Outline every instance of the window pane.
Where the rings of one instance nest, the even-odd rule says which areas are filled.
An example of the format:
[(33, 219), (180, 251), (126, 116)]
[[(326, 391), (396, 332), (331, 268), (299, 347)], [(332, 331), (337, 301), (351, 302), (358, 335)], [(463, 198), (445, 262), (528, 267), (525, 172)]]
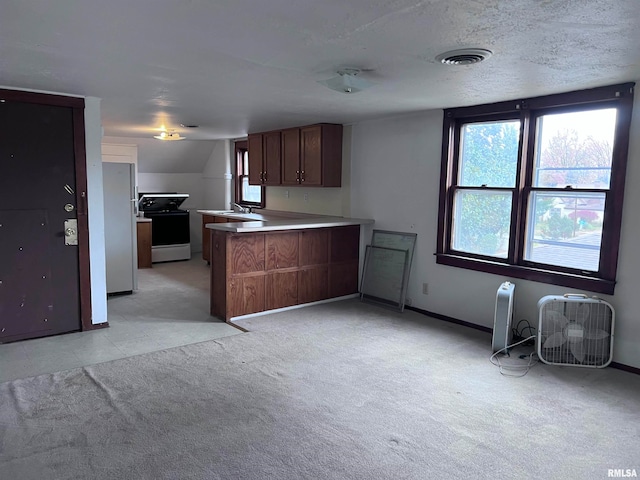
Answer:
[(513, 187), (515, 186), (517, 168), (520, 120), (465, 124), (461, 130), (461, 136), (459, 185), (466, 186)]
[(510, 228), (512, 196), (511, 192), (503, 192), (472, 190), (459, 190), (455, 192), (454, 205), (454, 213), (452, 235), (452, 248), (455, 250), (484, 255), (506, 258), (508, 254), (509, 234)]
[(595, 272), (599, 270), (599, 261), (605, 200), (605, 193), (571, 193), (563, 194), (540, 192), (533, 192), (529, 202), (529, 214), (525, 247), (525, 259), (534, 262)]
[(616, 108), (611, 108), (540, 116), (537, 124), (538, 138), (533, 186), (541, 187), (563, 187), (570, 185), (574, 188), (592, 188), (609, 189), (613, 143), (616, 120)]
[(257, 185), (249, 185), (249, 180), (247, 175), (242, 178), (242, 202), (248, 202), (261, 203), (261, 186)]

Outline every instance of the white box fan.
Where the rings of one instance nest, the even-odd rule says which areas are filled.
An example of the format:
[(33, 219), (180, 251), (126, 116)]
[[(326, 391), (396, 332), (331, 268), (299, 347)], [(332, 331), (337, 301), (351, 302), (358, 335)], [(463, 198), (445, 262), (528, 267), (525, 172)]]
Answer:
[(537, 342), (537, 350), (539, 358), (545, 363), (552, 365), (578, 366), (600, 368), (606, 367), (613, 359), (613, 347), (615, 315), (613, 307), (607, 302), (596, 297), (591, 297), (581, 294), (566, 294), (562, 296), (545, 296), (538, 301), (539, 318)]

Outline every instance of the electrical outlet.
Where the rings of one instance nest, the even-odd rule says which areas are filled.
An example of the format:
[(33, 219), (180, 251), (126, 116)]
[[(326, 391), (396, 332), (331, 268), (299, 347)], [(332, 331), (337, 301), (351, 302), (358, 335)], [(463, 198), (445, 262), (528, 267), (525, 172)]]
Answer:
[(405, 302), (404, 300), (405, 305), (410, 306), (412, 305), (412, 299), (409, 297), (405, 297)]
[(309, 201), (309, 195), (308, 193), (304, 193), (304, 201), (307, 202)]
[(422, 293), (425, 295), (428, 295), (428, 283), (423, 283), (422, 289)]
[(285, 198), (289, 198), (289, 190), (285, 190), (284, 195)]

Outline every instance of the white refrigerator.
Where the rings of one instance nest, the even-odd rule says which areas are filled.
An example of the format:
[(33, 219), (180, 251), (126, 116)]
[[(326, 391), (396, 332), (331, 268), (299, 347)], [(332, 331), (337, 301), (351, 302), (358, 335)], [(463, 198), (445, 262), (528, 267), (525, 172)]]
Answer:
[(135, 165), (128, 163), (117, 163), (103, 162), (103, 177), (104, 199), (106, 275), (107, 294), (115, 294), (130, 293), (137, 288), (137, 246), (136, 223), (137, 205), (135, 187)]

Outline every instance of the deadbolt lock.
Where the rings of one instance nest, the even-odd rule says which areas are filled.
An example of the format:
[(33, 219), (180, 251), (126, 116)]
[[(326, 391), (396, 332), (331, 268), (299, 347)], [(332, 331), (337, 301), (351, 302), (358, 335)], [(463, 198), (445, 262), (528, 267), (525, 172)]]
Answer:
[(64, 231), (65, 245), (78, 245), (77, 220), (78, 219), (69, 219), (64, 221)]
[(75, 208), (73, 204), (67, 203), (64, 207), (65, 211), (68, 212), (72, 212), (74, 209)]

